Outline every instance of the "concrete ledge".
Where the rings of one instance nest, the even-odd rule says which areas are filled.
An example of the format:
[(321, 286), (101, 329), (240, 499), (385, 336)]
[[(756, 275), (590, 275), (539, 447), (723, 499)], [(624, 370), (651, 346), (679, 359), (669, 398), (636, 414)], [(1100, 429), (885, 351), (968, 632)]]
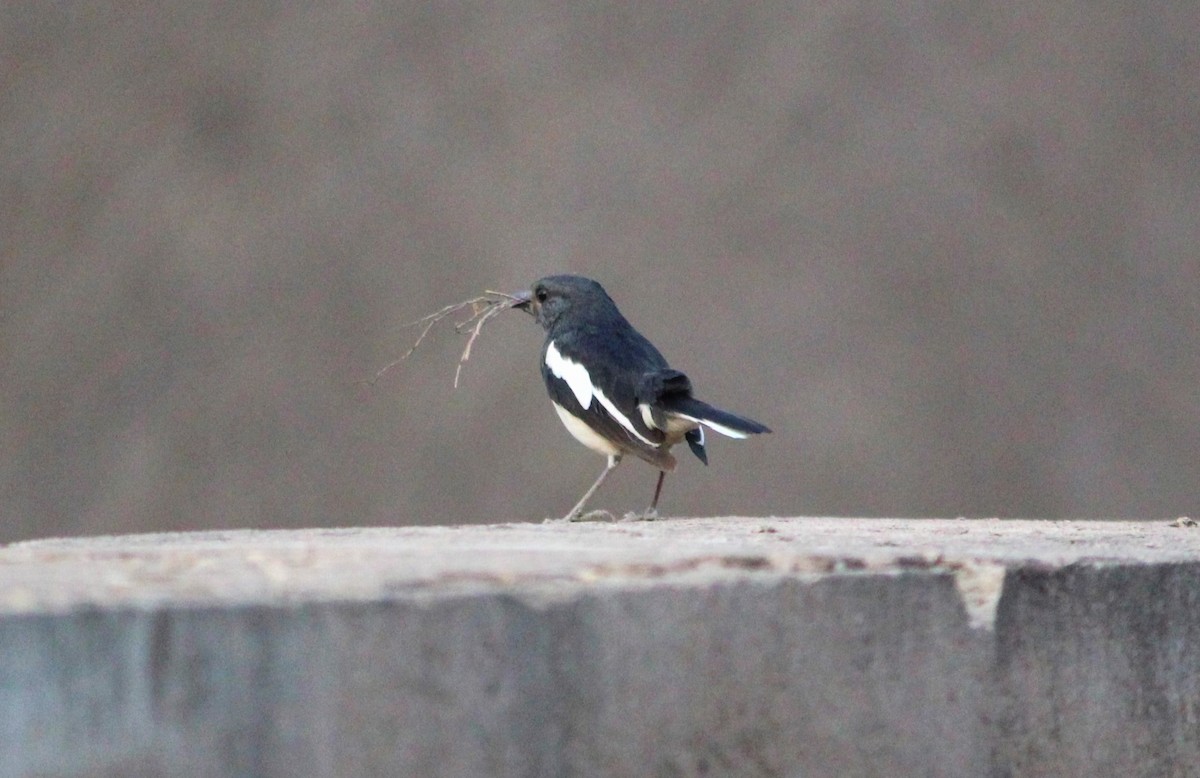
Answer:
[(610, 525), (539, 525), (210, 533), (39, 541), (0, 548), (0, 776), (692, 776), (1200, 775), (1200, 529), (1146, 523), (733, 518)]

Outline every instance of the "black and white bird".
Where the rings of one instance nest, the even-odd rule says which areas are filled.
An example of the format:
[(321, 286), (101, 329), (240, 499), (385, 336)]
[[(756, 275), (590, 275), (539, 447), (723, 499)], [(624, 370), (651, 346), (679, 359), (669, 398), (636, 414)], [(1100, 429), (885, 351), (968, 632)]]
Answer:
[(580, 276), (556, 275), (539, 279), (529, 291), (517, 294), (515, 306), (532, 314), (548, 334), (542, 350), (541, 372), (554, 408), (568, 431), (585, 446), (607, 457), (607, 466), (564, 519), (573, 521), (581, 517), (584, 506), (626, 454), (635, 455), (661, 470), (646, 517), (655, 516), (665, 474), (675, 468), (676, 460), (669, 450), (681, 441), (706, 465), (705, 428), (736, 439), (771, 431), (763, 424), (714, 407), (692, 396), (691, 382), (685, 374), (671, 368), (659, 351), (626, 320), (600, 283)]

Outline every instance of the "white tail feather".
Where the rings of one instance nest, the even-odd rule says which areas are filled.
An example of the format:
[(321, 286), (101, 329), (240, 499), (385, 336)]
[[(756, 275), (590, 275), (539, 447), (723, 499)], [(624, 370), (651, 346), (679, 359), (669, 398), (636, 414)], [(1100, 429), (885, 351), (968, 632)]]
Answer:
[(674, 414), (679, 417), (705, 426), (720, 434), (736, 439), (746, 439), (748, 434), (708, 420), (683, 414)]

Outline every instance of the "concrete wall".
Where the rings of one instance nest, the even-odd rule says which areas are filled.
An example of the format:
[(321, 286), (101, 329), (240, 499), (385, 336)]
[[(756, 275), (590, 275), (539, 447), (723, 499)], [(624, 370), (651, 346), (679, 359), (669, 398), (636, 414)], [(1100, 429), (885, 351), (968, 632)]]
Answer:
[(731, 519), (581, 527), (516, 525), (455, 529), (172, 535), (33, 543), (0, 548), (0, 775), (7, 776), (629, 776), (1080, 776), (1200, 775), (1200, 531), (1161, 524)]

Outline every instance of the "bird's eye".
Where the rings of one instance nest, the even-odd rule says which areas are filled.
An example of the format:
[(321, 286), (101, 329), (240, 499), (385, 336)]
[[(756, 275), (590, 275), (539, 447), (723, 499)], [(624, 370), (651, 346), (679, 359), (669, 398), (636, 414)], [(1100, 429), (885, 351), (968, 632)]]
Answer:
[(538, 302), (541, 303), (545, 302), (548, 296), (548, 293), (545, 288), (538, 288), (535, 292), (535, 296)]

